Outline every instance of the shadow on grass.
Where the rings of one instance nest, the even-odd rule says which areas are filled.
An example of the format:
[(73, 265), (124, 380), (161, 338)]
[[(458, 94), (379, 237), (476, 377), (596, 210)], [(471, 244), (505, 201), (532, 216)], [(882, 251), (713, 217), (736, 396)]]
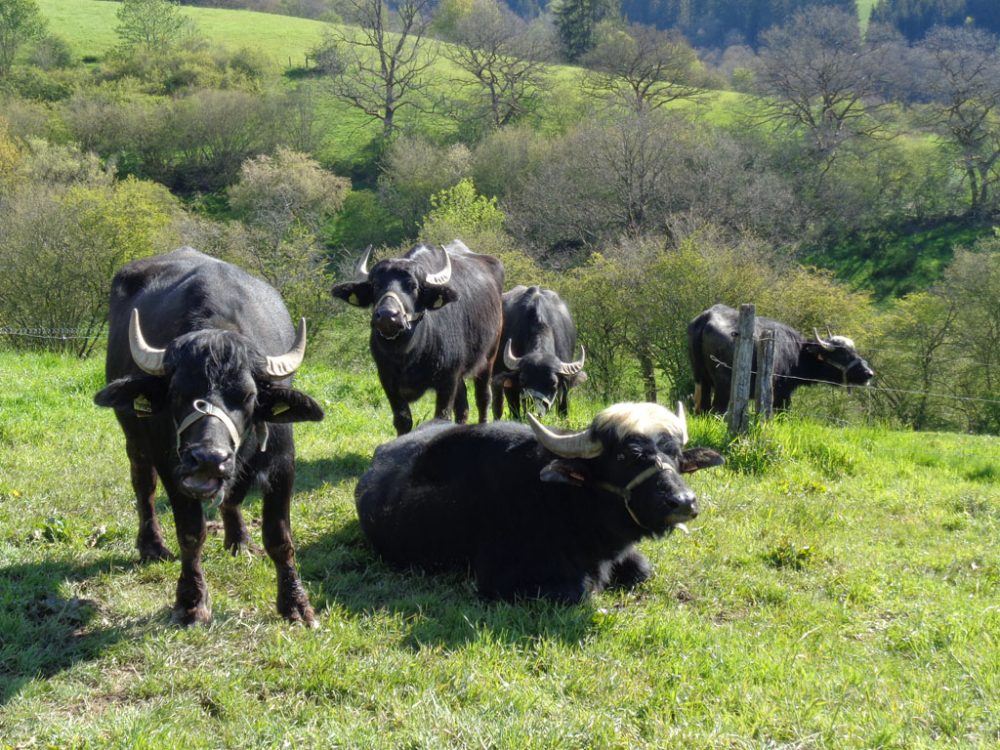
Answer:
[(143, 623), (133, 623), (126, 627), (107, 625), (100, 611), (100, 604), (92, 600), (66, 596), (60, 591), (66, 584), (83, 581), (108, 570), (134, 565), (135, 561), (128, 558), (115, 557), (88, 562), (58, 559), (12, 565), (0, 569), (0, 699), (0, 705), (4, 705), (19, 692), (25, 684), (37, 678), (48, 678), (82, 661), (97, 658), (110, 646), (132, 635)]
[(508, 643), (528, 643), (541, 637), (555, 638), (571, 644), (581, 641), (592, 627), (594, 612), (590, 604), (566, 606), (535, 600), (525, 600), (517, 603), (487, 602), (476, 596), (471, 575), (456, 573), (430, 574), (419, 570), (394, 568), (380, 561), (364, 536), (356, 519), (345, 526), (299, 549), (297, 555), (301, 575), (309, 584), (313, 604), (318, 610), (334, 606), (358, 615), (385, 612), (401, 616), (409, 626), (408, 643), (413, 648), (430, 645), (454, 648), (480, 638), (485, 630), (491, 638)]
[(308, 460), (296, 459), (295, 491), (311, 491), (325, 484), (334, 484), (349, 479), (357, 479), (367, 470), (371, 463), (371, 456), (358, 453), (347, 453), (327, 458)]

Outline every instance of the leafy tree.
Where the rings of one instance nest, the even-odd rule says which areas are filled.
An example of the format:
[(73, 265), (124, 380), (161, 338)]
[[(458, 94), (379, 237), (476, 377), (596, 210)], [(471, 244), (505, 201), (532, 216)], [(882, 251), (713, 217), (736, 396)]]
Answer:
[(667, 32), (648, 26), (631, 24), (622, 28), (605, 25), (594, 47), (580, 59), (588, 69), (584, 83), (591, 93), (600, 96), (609, 96), (638, 113), (651, 109), (656, 109), (676, 100), (696, 98), (701, 92), (695, 81), (697, 54), (678, 32)]
[(469, 171), (470, 151), (463, 145), (437, 146), (422, 138), (407, 136), (399, 136), (390, 145), (383, 161), (383, 173), (379, 180), (379, 194), (383, 204), (401, 221), (405, 231), (411, 236), (416, 232), (421, 219), (430, 209), (432, 196), (458, 183)]
[(595, 25), (606, 18), (612, 18), (618, 14), (618, 0), (555, 0), (551, 8), (565, 57), (571, 62), (577, 61), (594, 46)]
[(161, 52), (176, 46), (183, 38), (194, 31), (193, 22), (181, 12), (179, 4), (173, 0), (123, 0), (116, 14), (118, 21), (116, 32), (120, 41), (119, 51), (126, 56), (139, 52)]
[(384, 142), (390, 141), (398, 127), (396, 116), (402, 109), (423, 109), (422, 97), (430, 84), (425, 76), (435, 59), (435, 48), (424, 44), (431, 19), (432, 0), (405, 0), (392, 4), (387, 0), (345, 0), (359, 28), (357, 32), (336, 29), (329, 31), (323, 43), (311, 53), (319, 70), (327, 74), (330, 89), (335, 96), (381, 125), (381, 137)]
[(276, 238), (284, 237), (296, 224), (316, 233), (324, 221), (332, 217), (342, 208), (345, 197), (350, 187), (349, 181), (323, 169), (318, 163), (307, 155), (279, 146), (274, 156), (262, 155), (243, 161), (239, 181), (228, 189), (230, 205), (235, 212), (249, 222), (267, 231)]
[(91, 160), (75, 152), (80, 161), (74, 165), (74, 152), (70, 149), (47, 149), (35, 143), (31, 152), (20, 162), (18, 189), (0, 199), (0, 212), (5, 216), (0, 226), (0, 263), (6, 271), (0, 278), (0, 319), (17, 328), (71, 329), (70, 338), (28, 341), (88, 354), (95, 346), (106, 320), (109, 279), (123, 263), (176, 246), (173, 228), (180, 214), (176, 201), (162, 186), (129, 178), (115, 183), (106, 173), (93, 171)]
[(46, 26), (35, 0), (3, 0), (0, 4), (0, 76), (8, 75), (17, 51), (26, 43), (42, 35)]

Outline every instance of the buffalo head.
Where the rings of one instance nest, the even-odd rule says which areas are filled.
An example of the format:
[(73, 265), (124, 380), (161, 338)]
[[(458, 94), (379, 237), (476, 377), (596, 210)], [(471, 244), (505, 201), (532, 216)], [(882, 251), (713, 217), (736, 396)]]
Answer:
[(683, 448), (687, 441), (686, 417), (681, 403), (676, 414), (662, 406), (650, 403), (623, 403), (609, 407), (597, 415), (587, 429), (579, 433), (560, 435), (548, 429), (529, 414), (528, 419), (539, 443), (556, 457), (540, 472), (542, 481), (567, 483), (620, 497), (632, 521), (646, 532), (659, 535), (677, 528), (686, 529), (683, 523), (697, 516), (698, 506), (694, 492), (685, 483), (681, 475), (723, 463), (722, 456), (707, 448)]
[(847, 385), (868, 385), (875, 373), (867, 362), (859, 355), (853, 340), (845, 336), (833, 335), (828, 331), (829, 335), (827, 339), (821, 337), (814, 327), (814, 339), (803, 343), (803, 353), (814, 358), (824, 369), (831, 370), (829, 380)]
[(300, 322), (295, 343), (287, 353), (271, 357), (260, 352), (253, 341), (239, 333), (217, 329), (198, 330), (178, 336), (161, 349), (148, 344), (141, 330), (138, 310), (133, 310), (128, 334), (132, 359), (141, 372), (115, 380), (95, 395), (95, 403), (141, 418), (162, 418), (169, 414), (177, 462), (173, 477), (182, 492), (199, 500), (220, 499), (236, 475), (239, 448), (254, 431), (260, 450), (266, 450), (267, 424), (323, 419), (323, 410), (312, 398), (290, 387), (288, 380), (302, 362), (306, 341), (305, 319)]
[(373, 330), (384, 339), (393, 340), (412, 329), (413, 324), (420, 320), (427, 311), (437, 309), (457, 298), (457, 294), (449, 284), (452, 271), (451, 259), (446, 249), (417, 245), (409, 251), (405, 257), (380, 261), (369, 271), (367, 267), (372, 248), (368, 247), (355, 268), (355, 281), (336, 284), (331, 291), (333, 296), (359, 307), (373, 306), (371, 322)]
[(520, 356), (513, 354), (512, 341), (508, 338), (503, 353), (503, 360), (507, 371), (498, 375), (502, 379), (505, 390), (514, 387), (516, 381), (522, 402), (522, 410), (526, 413), (533, 411), (540, 416), (544, 416), (551, 408), (561, 387), (567, 389), (586, 382), (587, 376), (583, 369), (585, 362), (585, 351), (581, 344), (580, 359), (566, 363), (553, 354), (543, 351), (532, 351)]

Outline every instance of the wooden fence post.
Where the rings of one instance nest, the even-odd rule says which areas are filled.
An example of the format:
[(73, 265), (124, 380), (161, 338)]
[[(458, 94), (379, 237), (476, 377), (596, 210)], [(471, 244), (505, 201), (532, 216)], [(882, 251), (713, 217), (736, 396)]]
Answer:
[(737, 337), (731, 375), (731, 391), (727, 416), (728, 427), (731, 434), (741, 434), (747, 430), (754, 341), (755, 307), (753, 303), (740, 305)]
[(772, 419), (773, 412), (774, 338), (774, 333), (773, 329), (766, 329), (762, 334), (757, 344), (757, 393), (756, 397), (757, 413), (766, 420)]

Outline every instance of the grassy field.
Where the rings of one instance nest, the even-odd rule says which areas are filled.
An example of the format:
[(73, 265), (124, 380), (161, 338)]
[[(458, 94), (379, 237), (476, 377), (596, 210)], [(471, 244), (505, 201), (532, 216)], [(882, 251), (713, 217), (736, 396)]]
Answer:
[[(581, 606), (481, 603), (464, 576), (434, 577), (392, 570), (376, 559), (356, 526), (352, 491), (375, 446), (390, 437), (390, 415), (367, 362), (357, 373), (324, 365), (317, 349), (303, 369), (298, 385), (326, 403), (327, 420), (298, 428), (298, 483), (291, 510), (300, 568), (322, 626), (317, 632), (288, 626), (274, 612), (275, 576), (266, 556), (233, 558), (224, 552), (218, 523), (205, 547), (205, 567), (215, 619), (211, 626), (181, 630), (168, 623), (178, 563), (139, 565), (133, 545), (135, 522), (122, 438), (111, 413), (90, 403), (102, 380), (102, 363), (54, 356), (0, 353), (0, 737), (0, 747), (195, 748), (367, 747), (614, 748), (994, 748), (1000, 740), (1000, 440), (992, 437), (901, 433), (872, 428), (836, 428), (790, 418), (729, 446), (718, 420), (692, 420), (693, 442), (724, 448), (729, 464), (691, 477), (704, 509), (689, 535), (642, 543), (657, 573), (635, 593), (601, 595)], [(600, 406), (578, 398), (570, 422), (582, 426)], [(169, 511), (160, 503), (168, 544), (176, 550)], [(247, 521), (259, 515), (259, 499), (249, 499)], [(425, 400), (415, 412), (426, 419), (431, 407)]]

